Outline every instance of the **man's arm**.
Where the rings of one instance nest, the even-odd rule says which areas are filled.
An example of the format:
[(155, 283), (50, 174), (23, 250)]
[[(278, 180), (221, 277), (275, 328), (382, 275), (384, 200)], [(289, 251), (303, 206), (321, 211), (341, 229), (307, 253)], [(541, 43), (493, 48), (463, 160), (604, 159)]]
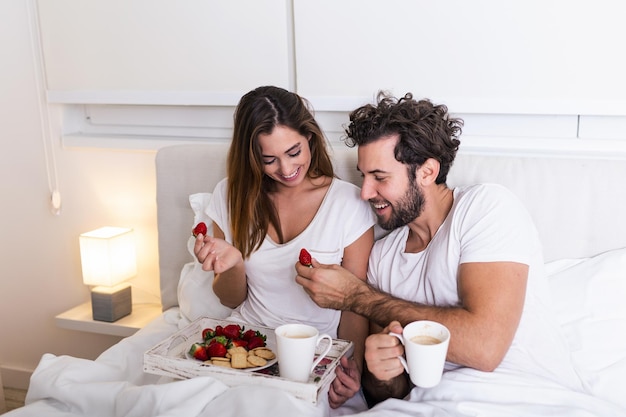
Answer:
[(459, 268), (458, 289), (462, 305), (453, 307), (441, 307), (427, 306), (400, 299), (379, 291), (355, 277), (337, 265), (322, 265), (314, 263), (315, 268), (305, 268), (297, 263), (296, 267), (299, 274), (297, 280), (317, 304), (324, 307), (353, 311), (368, 318), (382, 327), (397, 319), (403, 326), (415, 320), (430, 320), (442, 323), (451, 331), (447, 360), (462, 365), (485, 371), (491, 371), (499, 365), (509, 348), (518, 326), (524, 303), (528, 273), (528, 265), (511, 262), (463, 263)]

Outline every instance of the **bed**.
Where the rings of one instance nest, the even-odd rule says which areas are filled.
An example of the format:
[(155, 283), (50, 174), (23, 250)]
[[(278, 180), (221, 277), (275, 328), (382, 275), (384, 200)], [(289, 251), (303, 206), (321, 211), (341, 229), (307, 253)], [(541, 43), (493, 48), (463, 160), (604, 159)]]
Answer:
[[(333, 413), (338, 415), (509, 416), (549, 415), (554, 416), (626, 416), (623, 376), (626, 372), (626, 222), (620, 215), (626, 204), (626, 161), (590, 155), (585, 157), (560, 157), (552, 155), (519, 156), (490, 153), (465, 153), (461, 151), (451, 171), (448, 184), (453, 187), (464, 183), (493, 182), (504, 184), (516, 193), (528, 208), (537, 225), (542, 239), (547, 274), (554, 293), (554, 307), (571, 351), (572, 360), (585, 387), (583, 393), (529, 378), (458, 370), (446, 373), (439, 386), (431, 390), (413, 391), (407, 400), (388, 400), (367, 411), (345, 407)], [(229, 311), (219, 305), (206, 288), (211, 276), (203, 275), (192, 259), (188, 245), (191, 226), (202, 217), (202, 209), (216, 182), (224, 176), (227, 143), (167, 146), (157, 152), (156, 163), (160, 279), (163, 313), (146, 327), (107, 350), (94, 361), (65, 356), (44, 355), (32, 376), (25, 407), (9, 412), (8, 416), (200, 416), (219, 415), (223, 417), (254, 415), (324, 416), (329, 412), (322, 404), (313, 405), (275, 387), (245, 385), (230, 387), (215, 378), (207, 376), (179, 380), (143, 371), (144, 353), (199, 316), (224, 317)], [(333, 157), (339, 176), (359, 184), (360, 177), (356, 170), (356, 151), (338, 143), (333, 145)]]

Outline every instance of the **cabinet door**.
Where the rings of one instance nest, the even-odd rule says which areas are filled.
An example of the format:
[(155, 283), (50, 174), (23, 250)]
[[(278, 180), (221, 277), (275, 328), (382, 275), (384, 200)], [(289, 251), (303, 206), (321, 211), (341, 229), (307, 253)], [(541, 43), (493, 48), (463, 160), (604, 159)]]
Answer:
[(390, 90), (397, 96), (410, 91), (417, 97), (425, 97), (448, 103), (450, 108), (460, 112), (498, 113), (565, 114), (613, 113), (612, 109), (625, 110), (626, 86), (622, 78), (626, 71), (626, 60), (622, 59), (623, 41), (626, 37), (626, 25), (622, 24), (624, 6), (621, 2), (601, 1), (539, 0), (508, 1), (492, 0), (448, 0), (438, 1), (416, 0), (319, 0), (315, 1), (295, 0), (294, 5), (298, 84), (299, 92), (313, 101), (317, 108), (353, 106), (359, 101), (370, 101), (379, 89)]
[[(114, 102), (116, 95), (123, 94), (131, 105), (135, 93), (138, 101), (147, 94), (163, 93), (162, 101), (168, 102), (167, 94), (174, 92), (205, 94), (209, 99), (197, 104), (232, 104), (245, 92), (260, 85), (270, 84), (289, 87), (292, 77), (288, 31), (291, 26), (291, 15), (287, 0), (238, 0), (234, 1), (202, 0), (53, 0), (38, 0), (38, 11), (48, 90), (53, 93), (90, 92), (92, 99), (85, 98), (85, 102)], [(220, 103), (220, 97), (228, 99)]]

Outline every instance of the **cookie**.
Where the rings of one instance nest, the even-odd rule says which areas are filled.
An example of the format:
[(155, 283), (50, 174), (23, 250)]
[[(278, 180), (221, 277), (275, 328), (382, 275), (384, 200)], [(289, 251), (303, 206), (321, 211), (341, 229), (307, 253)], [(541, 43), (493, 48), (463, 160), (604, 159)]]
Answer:
[(217, 360), (213, 360), (212, 363), (212, 365), (224, 367), (228, 368), (232, 368), (231, 363), (230, 361)]
[(274, 353), (269, 349), (265, 348), (259, 348), (254, 350), (255, 355), (267, 360), (271, 360), (275, 358), (276, 357)]
[(247, 352), (243, 351), (245, 352), (236, 352), (231, 354), (231, 358), (230, 363), (231, 363), (231, 367), (237, 369), (243, 369), (248, 367), (248, 362), (247, 358), (248, 358)]
[(228, 349), (228, 354), (232, 355), (231, 356), (237, 353), (247, 353), (248, 352), (246, 348), (242, 346), (238, 346)]
[(247, 362), (249, 362), (252, 366), (253, 367), (265, 366), (267, 364), (267, 360), (259, 356), (255, 355), (248, 355), (247, 358)]

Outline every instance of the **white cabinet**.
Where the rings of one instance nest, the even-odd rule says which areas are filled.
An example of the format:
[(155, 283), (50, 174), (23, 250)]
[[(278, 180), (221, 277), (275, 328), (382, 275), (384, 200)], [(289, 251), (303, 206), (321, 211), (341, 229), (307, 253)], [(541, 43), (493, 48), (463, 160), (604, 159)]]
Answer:
[(233, 109), (243, 94), (261, 85), (277, 85), (300, 93), (311, 102), (322, 125), (332, 140), (340, 139), (349, 111), (374, 99), (377, 90), (388, 90), (398, 97), (408, 92), (443, 104), (466, 119), (465, 137), (496, 138), (499, 148), (503, 136), (526, 149), (525, 137), (623, 141), (626, 118), (626, 60), (622, 51), (626, 28), (621, 22), (626, 6), (623, 2), (611, 0), (473, 0), (90, 0), (30, 0), (37, 1), (48, 101), (65, 104), (63, 134), (66, 144), (79, 146), (98, 137), (112, 147), (132, 137), (141, 141), (131, 146), (150, 148), (181, 139), (229, 140)]
[(314, 1), (294, 0), (294, 22), (297, 58), (298, 91), (321, 107), (354, 107), (355, 102), (372, 99), (378, 89), (391, 90), (397, 96), (409, 91), (417, 97), (427, 97), (447, 104), (456, 111), (470, 113), (549, 114), (626, 114), (626, 61), (623, 56), (626, 27), (622, 22), (626, 5), (617, 1), (526, 0), (522, 1), (478, 0), (474, 1), (458, 0), (429, 1), (425, 0), (318, 0)]
[(231, 105), (236, 103), (242, 94), (257, 86), (268, 84), (290, 87), (292, 76), (290, 37), (291, 8), (289, 0), (99, 0), (95, 1), (73, 0), (38, 0), (39, 20), (49, 99), (53, 102), (116, 103), (137, 104), (190, 104)]

